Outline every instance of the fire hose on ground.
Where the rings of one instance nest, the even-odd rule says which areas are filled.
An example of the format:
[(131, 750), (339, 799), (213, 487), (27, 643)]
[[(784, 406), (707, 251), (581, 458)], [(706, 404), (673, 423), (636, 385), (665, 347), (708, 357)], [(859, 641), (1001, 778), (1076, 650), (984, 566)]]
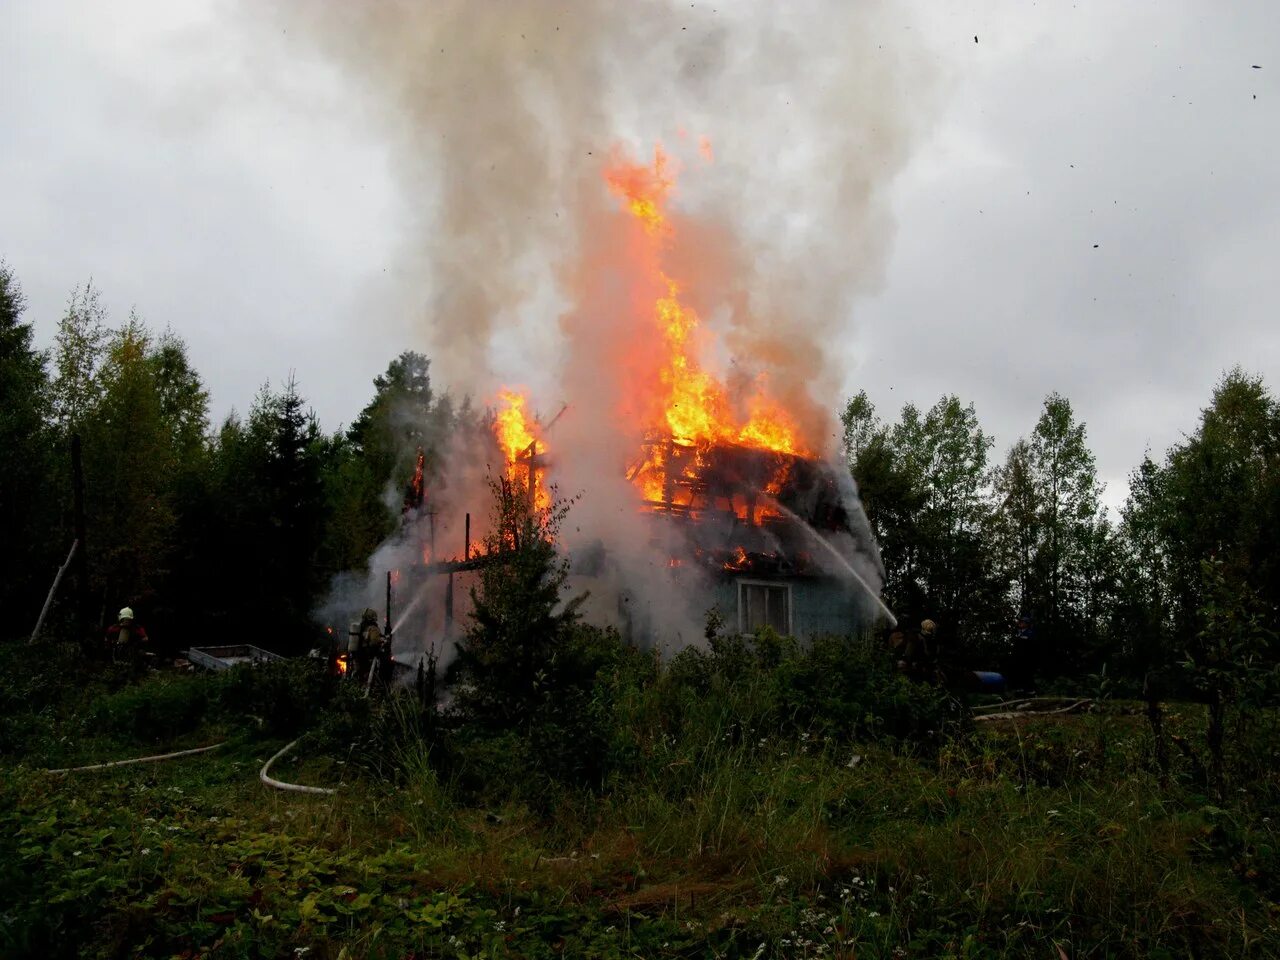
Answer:
[[(227, 741), (221, 741), (211, 745), (166, 753), (66, 768), (47, 769), (45, 773), (60, 775), (79, 772), (85, 772), (153, 762), (157, 762), (210, 752), (226, 745)], [(295, 739), (289, 743), (267, 760), (259, 772), (261, 782), (270, 787), (284, 791), (323, 795), (333, 795), (337, 791), (333, 788), (315, 787), (281, 781), (270, 776), (268, 771), (272, 765), (296, 746), (300, 740)]]
[(332, 795), (337, 791), (333, 788), (316, 787), (283, 782), (270, 777), (268, 771), (272, 764), (283, 756), (296, 746), (299, 740), (295, 739), (286, 745), (263, 764), (260, 773), (260, 780), (266, 785), (280, 790), (303, 793), (325, 795)]
[(49, 769), (44, 772), (51, 774), (63, 774), (97, 770), (129, 765), (161, 761), (211, 751), (225, 745), (226, 741), (222, 741), (212, 745), (162, 754), (100, 763), (68, 768)]

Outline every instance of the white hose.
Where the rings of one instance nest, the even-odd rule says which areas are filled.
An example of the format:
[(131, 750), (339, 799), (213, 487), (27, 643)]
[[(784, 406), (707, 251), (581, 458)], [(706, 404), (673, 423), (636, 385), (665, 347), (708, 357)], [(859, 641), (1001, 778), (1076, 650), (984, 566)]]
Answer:
[(268, 771), (271, 765), (294, 747), (299, 741), (295, 739), (282, 748), (263, 765), (260, 772), (260, 778), (263, 783), (277, 789), (294, 792), (325, 795), (333, 795), (336, 791), (332, 788), (317, 787), (288, 783), (277, 780), (268, 775)]
[(174, 758), (207, 752), (225, 745), (226, 740), (213, 745), (157, 755), (148, 756), (68, 768), (50, 769), (44, 772), (51, 774), (64, 774), (74, 772), (89, 771), (142, 763), (161, 761)]
[(1045, 711), (1014, 711), (988, 714), (973, 717), (974, 723), (998, 720), (1053, 716), (1068, 713), (1093, 702), (1088, 699), (1082, 699), (1061, 708)]

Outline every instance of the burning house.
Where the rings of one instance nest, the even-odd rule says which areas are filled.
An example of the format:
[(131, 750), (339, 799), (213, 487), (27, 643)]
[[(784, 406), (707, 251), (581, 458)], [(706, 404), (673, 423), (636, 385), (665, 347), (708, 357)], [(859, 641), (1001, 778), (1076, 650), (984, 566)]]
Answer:
[[(857, 569), (870, 541), (848, 473), (820, 459), (732, 443), (692, 445), (666, 437), (649, 443), (624, 475), (635, 489), (633, 534), (642, 540), (624, 546), (585, 531), (568, 546), (572, 591), (590, 593), (586, 615), (596, 622), (616, 624), (630, 641), (643, 647), (687, 644), (700, 636), (707, 613), (716, 609), (726, 628), (747, 634), (765, 626), (796, 637), (854, 632), (891, 615), (880, 602), (868, 576)], [(471, 543), (471, 514), (467, 514), (461, 549), (440, 560), (433, 557), (436, 516), (428, 514), (427, 535), (434, 542), (414, 561), (393, 572), (390, 583), (395, 589), (397, 647), (411, 663), (413, 651), (431, 650), (446, 657), (463, 624), (476, 571), (504, 556), (483, 553)], [(535, 425), (523, 420), (517, 396), (496, 418), (496, 429), (513, 428), (523, 447), (513, 448), (502, 477), (539, 509), (551, 507), (556, 459), (551, 446), (534, 438)]]
[[(601, 597), (593, 611), (620, 624), (627, 636), (635, 643), (690, 642), (689, 631), (699, 632), (708, 611), (715, 609), (728, 629), (748, 634), (764, 626), (795, 637), (856, 631), (883, 615), (892, 618), (856, 564), (870, 540), (851, 481), (842, 470), (818, 459), (735, 443), (689, 444), (668, 436), (650, 441), (625, 475), (640, 495), (635, 506), (650, 568), (637, 590), (628, 584), (636, 575), (634, 565), (613, 556), (606, 542), (594, 540), (572, 552), (573, 586)], [(555, 463), (550, 455), (517, 458), (515, 473), (529, 484), (534, 497), (546, 499), (539, 471)]]
[[(498, 393), (486, 452), (455, 451), (448, 461), (447, 493), (438, 504), (425, 489), (421, 457), (404, 501), (413, 545), (396, 561), (396, 648), (407, 654), (430, 649), (447, 658), (461, 627), (475, 570), (502, 557), (472, 552), (471, 517), (487, 517), (487, 485), (477, 467), (483, 462), (545, 511), (560, 491), (577, 499), (559, 545), (571, 559), (571, 588), (591, 593), (583, 614), (595, 622), (616, 624), (635, 644), (673, 646), (696, 642), (713, 607), (728, 628), (748, 633), (764, 626), (794, 636), (852, 632), (893, 617), (877, 597), (881, 571), (876, 548), (847, 470), (826, 459), (800, 423), (814, 421), (812, 400), (802, 412), (794, 397), (775, 398), (765, 375), (722, 382), (704, 361), (715, 345), (669, 261), (676, 229), (666, 207), (675, 180), (661, 148), (649, 165), (614, 157), (604, 174), (613, 201), (615, 265), (599, 272), (612, 275), (611, 327), (602, 333), (618, 369), (602, 370), (600, 350), (585, 349), (595, 367), (586, 378), (566, 376), (567, 403), (545, 424), (532, 415), (527, 394), (505, 388)], [(594, 332), (569, 337), (575, 350)]]

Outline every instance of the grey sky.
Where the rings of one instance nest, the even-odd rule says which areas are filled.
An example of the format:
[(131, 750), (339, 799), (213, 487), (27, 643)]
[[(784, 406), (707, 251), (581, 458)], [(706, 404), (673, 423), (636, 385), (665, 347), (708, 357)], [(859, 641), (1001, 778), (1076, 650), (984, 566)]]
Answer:
[[(1191, 426), (1222, 370), (1238, 363), (1279, 385), (1280, 141), (1280, 4), (1265, 2), (914, 3), (903, 4), (940, 81), (927, 106), (933, 119), (891, 191), (896, 220), (882, 292), (860, 301), (848, 323), (846, 393), (864, 387), (886, 417), (908, 400), (926, 407), (945, 391), (973, 401), (999, 452), (1032, 426), (1046, 391), (1064, 392), (1085, 421), (1112, 504), (1123, 498), (1125, 476), (1148, 446), (1159, 453)], [(403, 295), (403, 241), (412, 224), (375, 123), (348, 82), (323, 61), (245, 27), (242, 7), (206, 2), (9, 2), (0, 5), (0, 251), (22, 281), (41, 343), (48, 344), (70, 288), (92, 275), (117, 322), (134, 306), (155, 327), (172, 326), (186, 341), (212, 392), (214, 415), (247, 405), (259, 384), (295, 373), (327, 429), (350, 420), (369, 397), (371, 379), (399, 349), (426, 345)]]

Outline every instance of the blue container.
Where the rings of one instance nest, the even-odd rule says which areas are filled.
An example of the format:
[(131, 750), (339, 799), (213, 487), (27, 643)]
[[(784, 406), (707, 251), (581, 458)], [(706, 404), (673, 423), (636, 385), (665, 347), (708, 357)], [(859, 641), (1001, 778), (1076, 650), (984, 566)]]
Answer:
[(974, 671), (973, 675), (977, 683), (978, 689), (983, 692), (1002, 692), (1005, 688), (1005, 679), (1002, 674), (996, 672), (980, 671)]

